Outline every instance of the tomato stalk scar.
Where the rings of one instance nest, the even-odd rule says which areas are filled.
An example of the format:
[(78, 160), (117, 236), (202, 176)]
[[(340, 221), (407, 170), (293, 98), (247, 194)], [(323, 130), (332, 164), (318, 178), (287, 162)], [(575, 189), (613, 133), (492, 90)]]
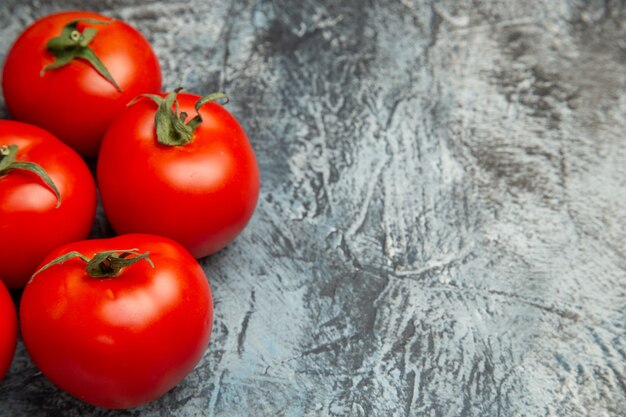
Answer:
[(229, 100), (228, 96), (223, 93), (214, 93), (201, 97), (195, 104), (196, 116), (187, 121), (188, 114), (185, 112), (179, 112), (179, 104), (177, 99), (177, 95), (184, 87), (178, 87), (171, 92), (164, 98), (158, 95), (150, 94), (142, 94), (137, 97), (128, 104), (129, 106), (134, 104), (138, 100), (144, 97), (148, 98), (155, 102), (158, 106), (155, 116), (155, 121), (157, 140), (159, 144), (167, 146), (182, 146), (192, 141), (195, 130), (202, 122), (202, 118), (199, 111), (202, 106), (209, 102), (224, 99), (226, 105)]
[(75, 59), (82, 59), (90, 63), (94, 69), (110, 82), (119, 92), (123, 92), (106, 67), (91, 48), (89, 46), (90, 42), (94, 39), (98, 32), (96, 29), (89, 27), (85, 28), (81, 33), (78, 29), (78, 24), (83, 23), (107, 25), (113, 22), (93, 19), (80, 19), (69, 22), (62, 30), (60, 35), (49, 40), (46, 45), (46, 50), (57, 58), (54, 62), (44, 67), (39, 74), (43, 77), (45, 72), (63, 67), (71, 62)]
[[(55, 265), (61, 264), (73, 258), (78, 258), (86, 263), (86, 271), (91, 277), (98, 278), (106, 278), (118, 276), (123, 268), (130, 266), (142, 260), (147, 261), (154, 269), (154, 264), (149, 257), (150, 252), (140, 253), (138, 249), (113, 250), (105, 251), (97, 253), (90, 259), (79, 252), (73, 251), (67, 253), (54, 259), (39, 269), (32, 275), (31, 280), (37, 275), (47, 269)], [(130, 259), (129, 256), (135, 256)]]
[(27, 171), (34, 173), (53, 191), (57, 199), (57, 203), (56, 208), (60, 207), (61, 203), (61, 195), (56, 185), (47, 173), (39, 164), (28, 161), (16, 161), (16, 157), (18, 152), (18, 146), (13, 144), (14, 145), (4, 145), (0, 146), (0, 177), (15, 169)]

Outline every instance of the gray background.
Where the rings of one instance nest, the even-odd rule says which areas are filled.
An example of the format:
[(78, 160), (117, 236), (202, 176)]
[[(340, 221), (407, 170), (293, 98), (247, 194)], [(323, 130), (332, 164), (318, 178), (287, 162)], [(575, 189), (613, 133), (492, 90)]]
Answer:
[[(0, 15), (0, 60), (22, 28), (45, 13), (72, 8), (87, 8), (127, 20), (148, 36), (161, 61), (167, 90), (182, 84), (195, 93), (226, 91), (233, 101), (227, 107), (243, 124), (256, 151), (262, 175), (262, 190), (256, 214), (245, 232), (225, 250), (202, 261), (215, 293), (215, 321), (211, 344), (199, 366), (179, 386), (159, 400), (134, 411), (118, 412), (94, 409), (56, 390), (30, 363), (21, 343), (10, 372), (0, 387), (0, 416), (626, 416), (626, 5), (624, 1), (584, 1), (274, 0), (157, 2), (145, 0), (77, 1), (2, 0)], [(111, 234), (101, 212), (94, 236)]]

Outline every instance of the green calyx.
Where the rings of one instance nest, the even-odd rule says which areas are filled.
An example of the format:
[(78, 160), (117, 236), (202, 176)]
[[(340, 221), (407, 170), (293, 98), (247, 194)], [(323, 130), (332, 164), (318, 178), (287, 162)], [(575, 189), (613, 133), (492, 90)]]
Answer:
[(130, 266), (142, 260), (146, 260), (153, 268), (155, 266), (149, 256), (149, 251), (142, 254), (135, 247), (134, 249), (112, 250), (100, 252), (96, 254), (90, 259), (79, 252), (75, 251), (70, 252), (55, 259), (45, 265), (35, 272), (31, 278), (31, 280), (38, 274), (55, 265), (61, 264), (73, 258), (78, 258), (86, 263), (86, 271), (91, 277), (98, 278), (108, 278), (117, 276), (123, 268)]
[(155, 116), (155, 121), (157, 140), (159, 144), (169, 146), (182, 146), (192, 141), (196, 129), (202, 122), (202, 118), (199, 111), (202, 106), (209, 102), (224, 99), (224, 104), (228, 103), (229, 99), (224, 93), (214, 93), (201, 97), (195, 104), (196, 116), (187, 121), (188, 114), (185, 112), (179, 112), (179, 104), (177, 99), (177, 95), (182, 89), (182, 87), (178, 87), (164, 98), (158, 95), (150, 94), (142, 94), (128, 104), (132, 106), (139, 98), (146, 97), (154, 101), (158, 106)]
[(34, 162), (22, 161), (16, 161), (16, 157), (18, 152), (18, 145), (4, 145), (0, 147), (0, 177), (7, 174), (13, 170), (22, 170), (31, 172), (37, 175), (54, 193), (57, 199), (57, 203), (56, 208), (60, 207), (61, 203), (61, 196), (58, 189), (50, 177), (42, 167)]
[(89, 46), (90, 42), (94, 39), (98, 32), (95, 28), (87, 27), (81, 33), (77, 28), (79, 23), (99, 24), (106, 25), (112, 22), (103, 21), (92, 19), (81, 19), (69, 22), (62, 30), (60, 36), (50, 39), (46, 46), (47, 51), (56, 57), (56, 60), (42, 69), (40, 75), (43, 77), (46, 71), (52, 70), (63, 67), (71, 62), (75, 59), (82, 59), (88, 62), (121, 93), (122, 90), (99, 58)]

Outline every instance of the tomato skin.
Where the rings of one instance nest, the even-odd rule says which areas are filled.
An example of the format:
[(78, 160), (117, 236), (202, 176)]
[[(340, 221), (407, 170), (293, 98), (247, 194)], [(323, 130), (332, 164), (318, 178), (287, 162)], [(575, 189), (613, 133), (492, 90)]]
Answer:
[[(126, 109), (109, 128), (102, 145), (97, 168), (97, 177), (104, 209), (108, 219), (118, 233), (149, 233), (169, 237), (181, 243), (197, 258), (216, 252), (234, 239), (248, 223), (255, 209), (259, 192), (259, 172), (254, 152), (242, 128), (232, 115), (220, 105), (212, 102), (201, 107), (200, 111), (203, 121), (195, 132), (193, 140), (186, 145), (170, 147), (159, 144), (156, 138), (154, 117), (157, 106), (151, 100), (142, 99)], [(200, 98), (196, 95), (182, 93), (178, 95), (181, 111), (187, 112), (191, 117), (195, 115), (194, 103)]]
[(154, 269), (145, 259), (125, 268), (113, 278), (92, 278), (85, 271), (85, 262), (75, 258), (42, 271), (26, 286), (22, 297), (20, 314), (23, 341), (32, 359), (46, 377), (62, 389), (84, 401), (100, 407), (115, 409), (132, 408), (160, 397), (184, 378), (200, 360), (208, 344), (212, 325), (213, 311), (211, 293), (205, 274), (196, 260), (181, 246), (168, 239), (155, 236), (134, 234), (102, 239), (77, 242), (56, 249), (41, 264), (46, 263), (71, 251), (78, 251), (91, 259), (96, 252), (136, 248), (141, 252), (149, 251)]
[(23, 288), (41, 261), (51, 250), (63, 244), (86, 238), (90, 232), (95, 215), (96, 205), (96, 192), (94, 179), (84, 161), (69, 147), (61, 142), (49, 133), (37, 127), (14, 121), (0, 120), (0, 146), (14, 144), (18, 146), (17, 160), (34, 162), (38, 164), (46, 171), (60, 191), (61, 205), (57, 208), (57, 199), (55, 195), (42, 180), (33, 173), (15, 169), (0, 177), (0, 277), (9, 288)]
[(4, 378), (9, 368), (14, 355), (17, 342), (17, 324), (15, 308), (11, 297), (4, 284), (0, 280), (0, 381)]
[[(2, 86), (7, 107), (14, 119), (37, 125), (49, 131), (87, 158), (96, 155), (103, 135), (113, 118), (138, 94), (158, 92), (161, 88), (161, 71), (156, 55), (144, 37), (135, 29), (124, 22), (90, 12), (72, 11), (49, 15), (35, 22), (21, 34), (10, 49), (4, 65)], [(87, 62), (77, 58), (64, 67), (48, 71), (42, 77), (39, 72), (56, 58), (45, 49), (48, 40), (60, 34), (63, 27), (73, 20), (86, 18), (111, 21), (108, 25), (80, 23), (78, 28), (93, 27), (99, 31), (89, 45), (107, 68), (123, 92), (119, 91)]]

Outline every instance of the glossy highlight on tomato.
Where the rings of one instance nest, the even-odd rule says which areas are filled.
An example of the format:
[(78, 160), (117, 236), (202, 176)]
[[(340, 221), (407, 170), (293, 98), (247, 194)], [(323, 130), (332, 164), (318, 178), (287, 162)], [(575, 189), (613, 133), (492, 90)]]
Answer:
[(60, 201), (52, 190), (42, 179), (32, 172), (19, 169), (13, 169), (5, 173), (0, 172), (0, 277), (9, 288), (22, 288), (26, 283), (41, 261), (50, 251), (63, 244), (86, 238), (90, 232), (95, 215), (96, 205), (96, 195), (95, 182), (87, 166), (77, 153), (44, 130), (34, 126), (14, 121), (0, 120), (0, 147), (17, 146), (16, 161), (37, 163), (48, 175), (60, 192)]
[[(158, 398), (179, 383), (199, 362), (208, 344), (212, 325), (213, 311), (211, 292), (204, 272), (196, 260), (179, 244), (163, 237), (135, 234), (77, 242), (55, 249), (41, 264), (45, 265), (63, 255), (74, 252), (92, 260), (96, 253), (112, 251), (118, 254), (97, 265), (96, 271), (106, 276), (94, 276), (87, 272), (85, 260), (75, 257), (40, 270), (24, 290), (20, 310), (23, 341), (31, 358), (44, 375), (60, 388), (86, 402), (101, 407), (115, 409), (132, 408)], [(150, 258), (135, 259), (135, 263), (118, 269), (110, 268), (114, 260), (135, 258), (139, 254)]]
[[(49, 15), (33, 23), (17, 39), (9, 51), (4, 65), (2, 85), (7, 108), (15, 119), (39, 126), (49, 131), (83, 155), (89, 158), (96, 155), (102, 138), (109, 124), (131, 99), (142, 93), (158, 92), (161, 88), (161, 74), (159, 62), (149, 43), (138, 31), (123, 21), (91, 12), (71, 11)], [(41, 71), (57, 59), (47, 48), (48, 41), (59, 36), (67, 25), (75, 21), (78, 35), (92, 29), (97, 31), (88, 46), (106, 68), (121, 91), (86, 60), (78, 58), (59, 68)]]
[[(114, 122), (107, 132), (98, 158), (97, 177), (104, 209), (108, 219), (118, 233), (149, 233), (168, 237), (180, 243), (198, 258), (214, 253), (229, 243), (244, 229), (255, 209), (259, 192), (259, 174), (255, 155), (244, 131), (235, 118), (220, 104), (211, 101), (198, 107), (201, 120), (188, 143), (172, 146), (164, 145), (157, 141), (157, 130), (155, 126), (155, 115), (159, 106), (150, 98), (142, 97), (127, 108)], [(177, 97), (180, 113), (186, 113), (190, 119), (196, 116), (196, 104), (201, 97), (181, 92)]]

